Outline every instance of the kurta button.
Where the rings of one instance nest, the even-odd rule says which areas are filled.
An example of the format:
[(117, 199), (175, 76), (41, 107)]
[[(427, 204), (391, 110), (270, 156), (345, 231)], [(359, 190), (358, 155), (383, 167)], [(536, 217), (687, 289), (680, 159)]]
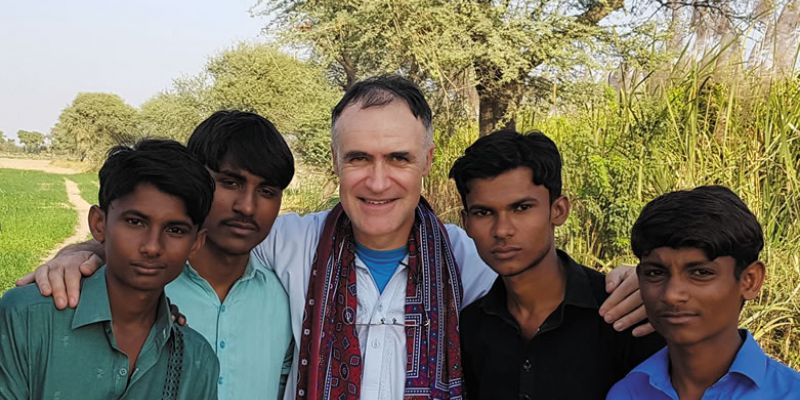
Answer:
[(525, 372), (530, 372), (532, 367), (532, 365), (529, 359), (527, 359), (523, 362), (522, 369)]
[(126, 376), (127, 374), (127, 369), (123, 368), (119, 370), (119, 375), (122, 376)]

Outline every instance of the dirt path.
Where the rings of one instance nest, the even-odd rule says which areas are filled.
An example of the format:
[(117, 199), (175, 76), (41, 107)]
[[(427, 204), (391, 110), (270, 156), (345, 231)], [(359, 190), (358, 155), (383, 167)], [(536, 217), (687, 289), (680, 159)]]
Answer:
[(64, 178), (67, 195), (69, 201), (77, 212), (78, 216), (78, 223), (73, 234), (52, 250), (44, 260), (49, 260), (62, 248), (68, 245), (85, 241), (90, 233), (88, 223), (88, 215), (91, 205), (80, 196), (80, 191), (76, 183), (71, 180)]
[[(80, 196), (80, 191), (77, 184), (73, 181), (65, 177), (64, 179), (67, 196), (70, 203), (77, 212), (77, 224), (74, 233), (60, 244), (56, 246), (44, 260), (50, 259), (62, 248), (67, 245), (84, 241), (89, 236), (88, 217), (88, 213), (91, 205)], [(50, 160), (6, 158), (0, 157), (0, 168), (31, 170), (35, 170), (57, 174), (72, 174), (81, 172), (70, 168), (55, 166), (51, 164)]]
[(81, 172), (75, 169), (52, 165), (52, 160), (28, 159), (8, 158), (0, 157), (0, 168), (31, 170), (35, 170), (57, 174), (73, 174)]

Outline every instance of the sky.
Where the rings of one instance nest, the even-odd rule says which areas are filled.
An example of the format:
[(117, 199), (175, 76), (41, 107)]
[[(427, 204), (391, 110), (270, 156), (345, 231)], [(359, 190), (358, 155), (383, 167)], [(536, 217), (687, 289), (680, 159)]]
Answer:
[(266, 37), (261, 32), (266, 23), (264, 16), (251, 17), (249, 10), (257, 0), (147, 0), (125, 1), (91, 0), (40, 0), (20, 1), (0, 0), (0, 118), (0, 130), (8, 137), (15, 138), (18, 130), (38, 131), (47, 134), (56, 122), (61, 111), (68, 106), (79, 92), (108, 92), (118, 94), (129, 104), (137, 107), (154, 95), (169, 88), (174, 78), (195, 75), (202, 71), (209, 58), (241, 41), (265, 41)]

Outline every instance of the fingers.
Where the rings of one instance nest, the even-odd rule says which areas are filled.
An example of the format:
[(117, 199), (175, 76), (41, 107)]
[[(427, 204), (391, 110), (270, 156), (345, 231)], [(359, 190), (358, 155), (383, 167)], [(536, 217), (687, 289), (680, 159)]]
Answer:
[(187, 325), (187, 321), (186, 317), (182, 314), (180, 312), (178, 307), (174, 304), (170, 304), (170, 312), (172, 321), (177, 323), (177, 324), (181, 326), (185, 326)]
[(648, 323), (639, 326), (635, 328), (632, 332), (633, 336), (638, 337), (645, 336), (655, 332), (655, 329), (652, 324), (648, 322)]
[(81, 277), (82, 277), (80, 270), (76, 268), (66, 268), (63, 272), (63, 279), (65, 283), (65, 290), (69, 307), (73, 308), (77, 307), (79, 297)]
[(613, 328), (617, 331), (623, 331), (632, 327), (642, 322), (647, 320), (647, 317), (645, 309), (643, 305), (638, 305), (640, 306), (634, 308), (633, 311), (621, 314), (621, 316), (613, 322)]
[[(64, 280), (65, 275), (64, 268), (59, 265), (47, 264), (46, 275), (42, 281), (48, 282), (51, 294), (52, 294), (56, 308), (60, 310), (64, 309), (68, 304), (67, 299), (66, 288)], [(37, 284), (41, 283), (37, 276)]]
[(90, 276), (99, 269), (103, 265), (103, 261), (97, 254), (91, 253), (87, 260), (82, 263), (79, 267), (80, 273), (84, 276)]
[[(620, 310), (616, 307), (623, 301), (638, 290), (638, 279), (635, 273), (635, 269), (624, 266), (614, 268), (607, 276), (606, 283), (607, 288), (612, 286), (614, 291), (611, 291), (609, 296), (600, 307), (599, 312), (607, 322), (611, 322), (635, 308), (623, 309), (624, 313), (617, 312), (615, 316), (609, 317), (608, 313), (614, 309)], [(639, 300), (637, 305), (641, 304), (641, 300)]]
[(16, 286), (22, 286), (35, 282), (35, 271), (27, 274), (15, 281)]

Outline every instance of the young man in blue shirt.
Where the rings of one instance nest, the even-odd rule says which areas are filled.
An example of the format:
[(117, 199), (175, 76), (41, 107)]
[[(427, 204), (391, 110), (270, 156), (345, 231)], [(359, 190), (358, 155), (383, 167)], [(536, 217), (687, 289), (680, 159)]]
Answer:
[(208, 343), (195, 331), (172, 324), (163, 287), (179, 275), (189, 254), (203, 245), (205, 233), (201, 228), (211, 205), (214, 184), (205, 168), (179, 142), (159, 140), (144, 140), (132, 148), (121, 146), (112, 149), (100, 172), (99, 206), (93, 206), (89, 213), (89, 225), (93, 236), (105, 249), (106, 265), (93, 276), (84, 280), (79, 307), (59, 312), (48, 298), (42, 298), (34, 285), (9, 290), (0, 301), (0, 399), (153, 399), (217, 399), (218, 361)]
[(607, 399), (732, 399), (780, 399), (785, 400), (800, 399), (800, 374), (765, 355), (748, 330), (738, 328), (739, 315), (744, 302), (758, 297), (765, 275), (765, 264), (758, 258), (763, 246), (763, 235), (759, 223), (740, 198), (727, 188), (720, 186), (703, 186), (687, 191), (676, 191), (658, 197), (645, 206), (632, 230), (632, 249), (641, 262), (637, 268), (641, 292), (649, 319), (656, 329), (667, 340), (667, 346), (635, 368), (609, 392)]

